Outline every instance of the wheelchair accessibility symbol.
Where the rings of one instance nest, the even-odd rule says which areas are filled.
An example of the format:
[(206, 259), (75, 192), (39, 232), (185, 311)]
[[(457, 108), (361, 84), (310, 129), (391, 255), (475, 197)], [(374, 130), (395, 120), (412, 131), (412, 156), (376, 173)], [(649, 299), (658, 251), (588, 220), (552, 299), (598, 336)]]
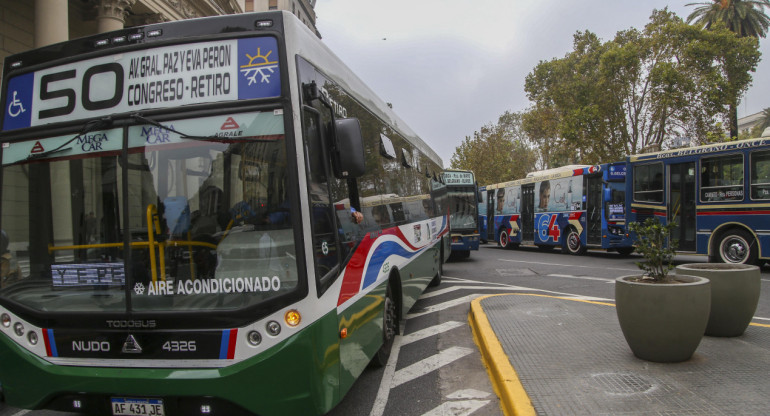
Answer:
[(13, 99), (10, 103), (8, 109), (8, 113), (10, 116), (15, 118), (26, 111), (23, 106), (21, 101), (17, 97), (17, 91), (13, 91)]

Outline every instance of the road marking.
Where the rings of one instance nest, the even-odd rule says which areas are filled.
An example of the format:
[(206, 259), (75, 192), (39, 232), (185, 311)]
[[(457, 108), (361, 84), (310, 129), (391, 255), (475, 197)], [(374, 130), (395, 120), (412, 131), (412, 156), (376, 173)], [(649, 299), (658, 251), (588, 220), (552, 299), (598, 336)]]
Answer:
[(490, 393), (473, 389), (462, 389), (464, 390), (459, 390), (452, 393), (446, 396), (449, 399), (455, 400), (472, 399), (484, 399), (490, 396), (492, 394)]
[(441, 324), (426, 328), (404, 336), (401, 345), (406, 345), (429, 337), (434, 336), (439, 334), (464, 325), (466, 324), (460, 322), (454, 321), (448, 321)]
[(394, 339), (390, 356), (385, 368), (380, 384), (377, 395), (373, 404), (372, 410), (370, 412), (370, 416), (383, 416), (391, 388), (391, 381), (394, 376), (403, 337), (397, 335)]
[(454, 346), (439, 352), (439, 353), (415, 363), (409, 366), (396, 371), (391, 382), (392, 389), (438, 369), (472, 353), (472, 349)]
[(546, 276), (551, 277), (556, 277), (576, 279), (589, 280), (600, 281), (608, 283), (614, 283), (616, 279), (604, 278), (584, 276), (578, 276), (562, 274), (549, 274)]
[(482, 294), (476, 293), (459, 298), (448, 301), (427, 307), (418, 312), (408, 314), (406, 318), (410, 319), (425, 315), (446, 309), (456, 306), (464, 304), (469, 302), (477, 297), (482, 296)]
[(13, 414), (12, 416), (21, 416), (26, 414), (30, 412), (30, 410), (22, 410), (18, 412)]
[(422, 416), (443, 416), (447, 415), (458, 416), (466, 416), (471, 414), (488, 404), (491, 401), (487, 400), (482, 401), (476, 400), (465, 400), (463, 401), (445, 402), (430, 411), (423, 414)]
[(517, 286), (507, 286), (499, 287), (462, 285), (463, 286), (451, 286), (441, 289), (429, 292), (424, 293), (419, 299), (425, 299), (446, 294), (452, 292), (460, 290), (526, 290), (528, 289), (523, 287)]
[[(532, 264), (546, 265), (555, 266), (570, 267), (572, 268), (576, 267), (585, 268), (597, 268), (594, 266), (587, 266), (567, 264), (548, 263), (542, 262), (522, 261), (518, 260), (502, 259), (497, 260), (501, 261)], [(637, 267), (636, 269), (620, 268), (604, 267), (601, 269), (608, 270), (614, 270), (627, 271), (638, 272), (639, 270)]]

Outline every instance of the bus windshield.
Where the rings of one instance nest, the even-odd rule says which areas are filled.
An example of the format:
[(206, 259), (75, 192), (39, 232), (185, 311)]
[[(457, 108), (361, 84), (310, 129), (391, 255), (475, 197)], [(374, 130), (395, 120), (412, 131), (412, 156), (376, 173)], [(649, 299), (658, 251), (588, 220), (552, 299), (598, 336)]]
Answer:
[[(288, 195), (291, 188), (287, 175), (283, 111), (260, 112), (146, 124), (11, 143), (3, 148), (2, 221), (4, 265), (0, 287), (0, 296), (34, 310), (46, 312), (95, 312), (231, 310), (253, 306), (298, 288), (296, 253)], [(186, 136), (182, 133), (208, 136)]]
[(471, 186), (455, 187), (453, 186), (448, 188), (448, 196), (447, 203), (449, 204), (450, 216), (450, 225), (452, 230), (471, 229), (475, 229), (477, 221), (477, 199), (475, 187)]

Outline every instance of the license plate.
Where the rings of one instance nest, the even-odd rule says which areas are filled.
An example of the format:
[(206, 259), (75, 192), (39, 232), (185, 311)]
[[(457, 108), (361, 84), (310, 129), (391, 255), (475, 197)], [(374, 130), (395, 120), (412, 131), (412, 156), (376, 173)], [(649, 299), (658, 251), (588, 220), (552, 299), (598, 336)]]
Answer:
[(163, 399), (139, 398), (111, 398), (112, 408), (112, 416), (164, 416)]

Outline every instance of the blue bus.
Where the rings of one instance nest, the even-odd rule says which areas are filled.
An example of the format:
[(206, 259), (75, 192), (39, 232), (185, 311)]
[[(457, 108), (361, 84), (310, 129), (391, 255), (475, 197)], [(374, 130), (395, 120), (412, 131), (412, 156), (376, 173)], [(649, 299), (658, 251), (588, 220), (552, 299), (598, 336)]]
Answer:
[(770, 138), (761, 138), (676, 149), (627, 157), (627, 181), (626, 204), (630, 209), (628, 220), (639, 222), (651, 217), (657, 218), (663, 223), (677, 221), (672, 237), (678, 241), (678, 251), (707, 255), (710, 262), (760, 264), (770, 259)]
[(533, 244), (544, 251), (560, 246), (563, 252), (578, 255), (584, 254), (588, 248), (598, 248), (616, 251), (625, 256), (634, 250), (626, 230), (625, 217), (625, 162), (616, 162), (596, 166), (572, 165), (550, 170), (531, 173), (524, 179), (486, 186), (487, 217), (493, 219), (488, 221), (487, 236), (503, 248), (514, 248), (522, 244)]
[(466, 258), (470, 256), (470, 250), (479, 250), (479, 233), (477, 209), (478, 197), (477, 186), (473, 172), (468, 170), (461, 170), (452, 169), (443, 171), (441, 180), (446, 186), (447, 194), (446, 205), (449, 211), (451, 248), (452, 254), (457, 257)]

